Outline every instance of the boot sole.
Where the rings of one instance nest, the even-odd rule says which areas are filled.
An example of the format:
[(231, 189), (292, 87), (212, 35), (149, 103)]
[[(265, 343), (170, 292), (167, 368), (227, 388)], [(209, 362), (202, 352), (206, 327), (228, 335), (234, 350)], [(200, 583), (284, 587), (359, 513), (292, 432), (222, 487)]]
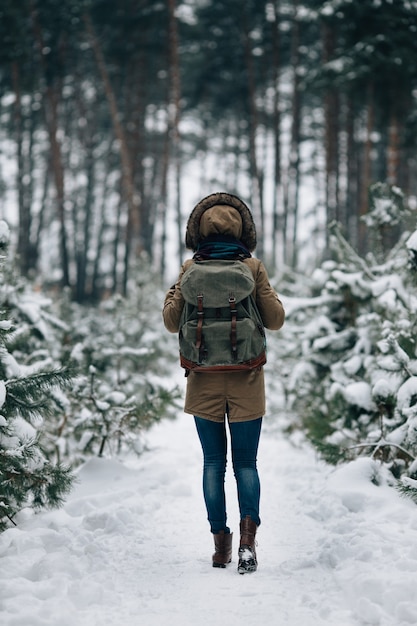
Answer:
[(230, 564), (231, 560), (230, 560), (226, 563), (222, 563), (214, 562), (213, 560), (212, 566), (215, 568), (226, 568), (226, 565), (229, 564)]
[(238, 573), (241, 575), (248, 573), (252, 573), (256, 571), (257, 570), (257, 566), (255, 565), (253, 566), (245, 567), (238, 567)]

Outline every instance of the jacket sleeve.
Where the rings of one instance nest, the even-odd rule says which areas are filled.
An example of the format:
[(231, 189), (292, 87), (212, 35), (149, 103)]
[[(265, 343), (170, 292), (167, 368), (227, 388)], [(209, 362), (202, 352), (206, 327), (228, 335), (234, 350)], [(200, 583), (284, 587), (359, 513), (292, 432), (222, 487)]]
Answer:
[(260, 260), (255, 274), (256, 286), (256, 302), (265, 327), (271, 330), (278, 330), (284, 325), (285, 313), (283, 305), (277, 294), (270, 284), (266, 269)]
[(164, 302), (163, 313), (162, 312), (164, 324), (168, 331), (174, 333), (178, 332), (180, 323), (181, 316), (184, 305), (184, 300), (181, 291), (180, 282), (184, 272), (190, 264), (190, 261), (186, 261), (181, 268), (181, 270), (177, 282), (167, 291)]

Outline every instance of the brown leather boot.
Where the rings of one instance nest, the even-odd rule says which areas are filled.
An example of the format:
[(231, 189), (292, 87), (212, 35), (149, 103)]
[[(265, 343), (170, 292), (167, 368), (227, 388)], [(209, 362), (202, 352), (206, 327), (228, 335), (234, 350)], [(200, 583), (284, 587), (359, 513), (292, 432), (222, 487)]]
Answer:
[(226, 533), (223, 531), (218, 532), (220, 533), (213, 534), (215, 547), (215, 553), (213, 554), (212, 561), (213, 567), (221, 568), (225, 568), (227, 564), (231, 562), (232, 554), (232, 541), (233, 533)]
[(257, 567), (257, 560), (255, 547), (256, 543), (255, 539), (257, 528), (256, 523), (252, 520), (250, 516), (246, 516), (240, 523), (240, 542), (239, 553), (238, 572), (242, 574), (256, 571)]

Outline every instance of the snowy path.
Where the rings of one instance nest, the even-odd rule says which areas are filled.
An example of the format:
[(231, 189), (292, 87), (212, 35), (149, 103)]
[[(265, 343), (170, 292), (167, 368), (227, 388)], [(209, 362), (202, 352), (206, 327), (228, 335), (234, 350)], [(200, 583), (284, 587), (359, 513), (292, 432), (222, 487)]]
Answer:
[[(417, 509), (413, 503), (398, 498), (391, 488), (373, 486), (365, 476), (373, 469), (367, 459), (335, 472), (316, 461), (312, 451), (297, 449), (265, 428), (258, 459), (262, 485), (262, 524), (258, 534), (259, 571), (242, 577), (236, 573), (236, 559), (225, 571), (211, 568), (212, 545), (201, 492), (201, 455), (191, 416), (182, 416), (176, 421), (159, 424), (148, 435), (150, 451), (123, 464), (115, 460), (93, 459), (80, 471), (80, 482), (63, 509), (28, 517), (0, 536), (0, 622), (2, 626), (188, 626), (260, 624), (264, 626), (355, 626), (370, 624), (393, 626), (417, 624), (417, 607), (414, 591), (417, 574)], [(236, 531), (234, 546), (236, 555), (238, 519), (234, 484), (230, 467), (228, 473), (229, 524)]]

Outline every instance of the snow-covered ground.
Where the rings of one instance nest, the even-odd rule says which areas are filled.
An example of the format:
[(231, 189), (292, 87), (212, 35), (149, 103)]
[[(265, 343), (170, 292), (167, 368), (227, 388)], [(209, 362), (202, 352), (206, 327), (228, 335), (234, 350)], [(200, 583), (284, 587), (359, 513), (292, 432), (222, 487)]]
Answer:
[[(201, 455), (191, 416), (180, 415), (176, 421), (164, 421), (147, 433), (148, 449), (140, 458), (92, 459), (79, 470), (79, 482), (62, 510), (20, 516), (19, 525), (0, 535), (0, 624), (4, 626), (188, 626), (256, 624), (286, 626), (347, 626), (367, 624), (399, 626), (417, 623), (416, 581), (417, 577), (417, 507), (410, 501), (400, 498), (391, 487), (374, 485), (370, 479), (378, 468), (365, 458), (335, 471), (319, 461), (309, 447), (293, 445), (277, 432), (273, 417), (266, 418), (258, 459), (262, 485), (262, 524), (258, 533), (259, 571), (243, 576), (236, 574), (237, 557), (226, 570), (211, 568), (212, 545), (201, 492)], [(237, 550), (238, 513), (231, 467), (227, 479), (230, 524), (235, 531), (234, 554)]]

